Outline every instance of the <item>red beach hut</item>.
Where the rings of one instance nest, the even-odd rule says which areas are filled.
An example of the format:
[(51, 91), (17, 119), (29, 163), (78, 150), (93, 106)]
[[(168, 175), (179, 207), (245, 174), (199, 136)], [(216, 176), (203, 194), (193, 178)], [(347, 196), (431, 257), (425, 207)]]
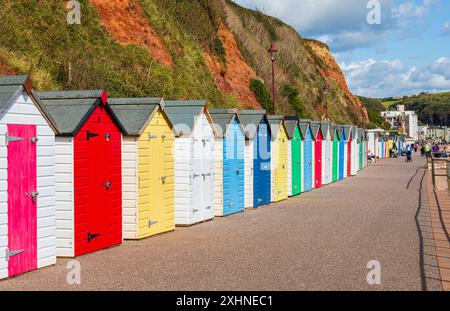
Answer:
[(314, 139), (314, 145), (315, 163), (314, 167), (315, 175), (315, 188), (319, 188), (322, 187), (322, 149), (323, 135), (321, 130), (321, 126), (320, 122), (312, 121), (311, 124), (311, 129), (313, 133)]
[(106, 93), (101, 91), (79, 91), (39, 92), (38, 95), (46, 112), (54, 121), (58, 131), (55, 145), (56, 169), (56, 255), (64, 257), (75, 257), (122, 243), (122, 160), (121, 149), (123, 128), (108, 105)]

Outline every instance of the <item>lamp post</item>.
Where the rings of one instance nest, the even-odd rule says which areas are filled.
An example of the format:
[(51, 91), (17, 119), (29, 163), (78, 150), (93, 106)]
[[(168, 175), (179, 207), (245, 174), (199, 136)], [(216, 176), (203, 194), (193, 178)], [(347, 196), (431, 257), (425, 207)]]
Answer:
[(331, 89), (329, 84), (327, 81), (324, 87), (325, 103), (325, 120), (327, 120), (329, 119), (328, 112), (328, 95)]
[(273, 113), (275, 116), (276, 112), (276, 97), (275, 78), (275, 54), (279, 51), (273, 42), (272, 43), (268, 51), (270, 53), (272, 65), (272, 85), (273, 105)]

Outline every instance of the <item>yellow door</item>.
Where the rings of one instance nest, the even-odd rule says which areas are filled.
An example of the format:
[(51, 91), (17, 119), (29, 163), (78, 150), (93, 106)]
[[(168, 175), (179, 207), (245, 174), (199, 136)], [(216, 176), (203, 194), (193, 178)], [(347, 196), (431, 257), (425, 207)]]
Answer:
[(277, 143), (276, 163), (277, 163), (275, 174), (275, 187), (274, 200), (275, 202), (287, 199), (288, 197), (287, 171), (288, 167), (288, 147), (287, 145), (288, 141), (287, 134), (284, 127), (280, 127)]
[(161, 112), (159, 110), (153, 118), (139, 139), (138, 144), (138, 157), (139, 161), (138, 176), (139, 187), (138, 202), (138, 238), (143, 238), (165, 232), (174, 230), (175, 226), (174, 219), (174, 163), (172, 150), (174, 141), (174, 138), (169, 125)]

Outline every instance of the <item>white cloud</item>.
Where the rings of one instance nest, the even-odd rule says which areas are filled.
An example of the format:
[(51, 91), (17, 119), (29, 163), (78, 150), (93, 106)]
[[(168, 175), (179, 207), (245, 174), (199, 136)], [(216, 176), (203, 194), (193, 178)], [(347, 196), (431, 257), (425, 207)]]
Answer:
[(334, 52), (340, 52), (363, 47), (375, 46), (387, 35), (391, 33), (401, 33), (408, 28), (408, 21), (423, 17), (430, 6), (438, 0), (423, 0), (418, 4), (410, 0), (396, 6), (396, 0), (379, 0), (381, 4), (381, 25), (368, 25), (367, 18), (368, 12), (367, 1), (359, 0), (273, 0), (234, 0), (239, 4), (254, 9), (256, 8), (267, 14), (277, 17), (295, 28), (302, 35), (318, 39), (325, 38)]
[(433, 92), (450, 90), (450, 58), (445, 57), (441, 57), (432, 64), (421, 68), (415, 67), (407, 67), (399, 60), (387, 60), (377, 61), (373, 59), (347, 63), (343, 62), (340, 64), (351, 90), (356, 94), (369, 97), (383, 97), (407, 95), (416, 94), (424, 91)]
[(427, 11), (427, 6), (428, 6), (433, 3), (429, 1), (424, 1), (424, 5), (416, 5), (413, 1), (409, 1), (401, 4), (397, 7), (393, 7), (392, 12), (394, 17), (403, 19), (404, 18), (411, 18), (420, 17), (424, 15)]
[(445, 36), (449, 36), (450, 34), (450, 21), (448, 21), (444, 23), (442, 33)]

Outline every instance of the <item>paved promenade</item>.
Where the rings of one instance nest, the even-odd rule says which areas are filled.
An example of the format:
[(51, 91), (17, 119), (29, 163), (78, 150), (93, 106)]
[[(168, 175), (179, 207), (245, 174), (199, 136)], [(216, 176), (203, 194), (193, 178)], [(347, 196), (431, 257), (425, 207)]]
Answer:
[[(417, 157), (414, 163), (406, 164), (403, 159), (386, 159), (370, 166), (357, 176), (280, 203), (257, 210), (222, 218), (190, 228), (179, 228), (174, 232), (135, 242), (126, 241), (122, 246), (77, 258), (81, 265), (81, 285), (68, 285), (66, 281), (68, 259), (60, 259), (56, 266), (32, 272), (0, 283), (0, 290), (422, 290), (425, 284), (428, 289), (440, 289), (440, 282), (426, 277), (421, 264), (424, 246), (419, 237), (417, 214), (426, 221), (425, 208), (419, 211), (420, 187), (424, 171), (420, 169), (425, 163), (423, 159)], [(381, 285), (369, 285), (367, 281), (367, 263), (375, 259), (381, 263)]]

